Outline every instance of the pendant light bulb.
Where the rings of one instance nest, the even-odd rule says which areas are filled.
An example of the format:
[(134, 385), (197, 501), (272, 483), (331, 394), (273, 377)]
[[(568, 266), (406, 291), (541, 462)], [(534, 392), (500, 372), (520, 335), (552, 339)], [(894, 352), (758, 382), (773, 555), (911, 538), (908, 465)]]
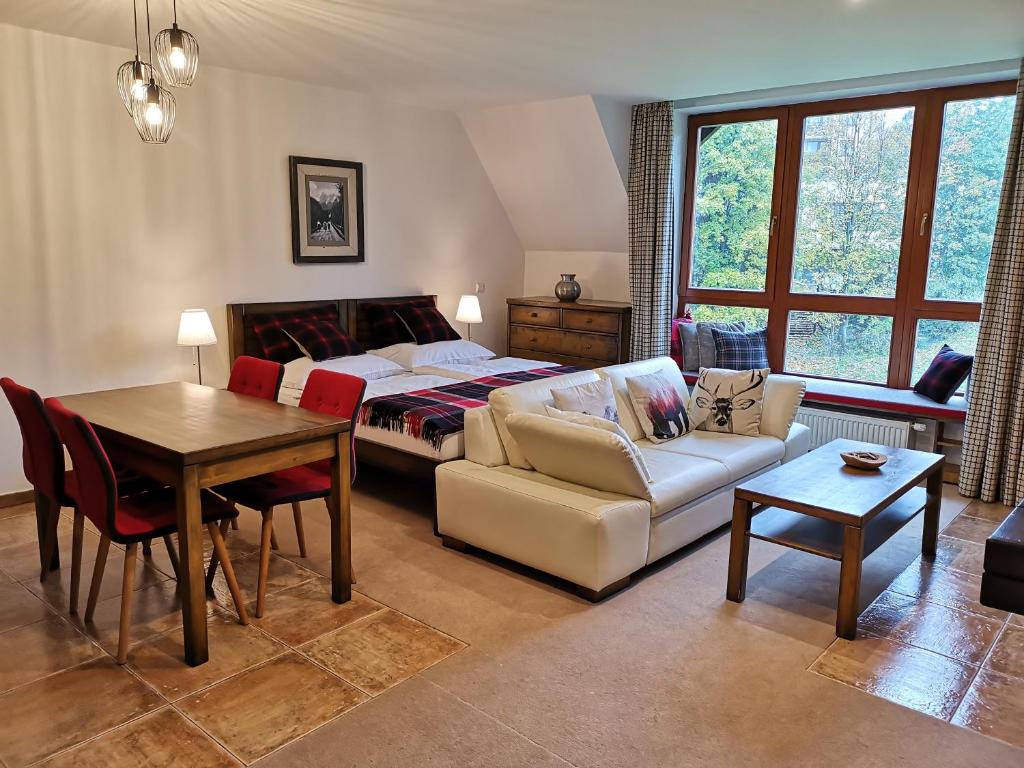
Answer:
[(132, 71), (132, 78), (131, 93), (134, 98), (138, 99), (147, 98), (148, 92), (146, 70), (142, 62), (137, 57), (133, 64)]
[(152, 79), (147, 87), (147, 104), (145, 112), (145, 118), (147, 123), (151, 126), (160, 126), (163, 122), (163, 110), (160, 104), (159, 93), (158, 87)]

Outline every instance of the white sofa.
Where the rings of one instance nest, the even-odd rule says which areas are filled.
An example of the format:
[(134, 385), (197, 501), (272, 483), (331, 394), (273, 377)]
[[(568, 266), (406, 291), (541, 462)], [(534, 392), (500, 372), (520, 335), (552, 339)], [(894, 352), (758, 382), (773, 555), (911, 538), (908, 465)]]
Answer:
[[(680, 377), (677, 365), (669, 358), (659, 358), (515, 385), (490, 392), (489, 406), (466, 411), (465, 459), (441, 464), (436, 471), (437, 525), (444, 544), (459, 550), (471, 545), (569, 580), (587, 599), (598, 600), (627, 585), (632, 573), (718, 528), (731, 519), (732, 489), (739, 483), (806, 452), (811, 441), (808, 429), (792, 422), (805, 390), (804, 380), (771, 374), (766, 383), (759, 437), (698, 431), (657, 445), (645, 439), (626, 391), (625, 378), (658, 371)], [(615, 434), (542, 416), (553, 401), (550, 391), (602, 378), (612, 381), (621, 425), (638, 448), (651, 475), (649, 480), (626, 443)]]

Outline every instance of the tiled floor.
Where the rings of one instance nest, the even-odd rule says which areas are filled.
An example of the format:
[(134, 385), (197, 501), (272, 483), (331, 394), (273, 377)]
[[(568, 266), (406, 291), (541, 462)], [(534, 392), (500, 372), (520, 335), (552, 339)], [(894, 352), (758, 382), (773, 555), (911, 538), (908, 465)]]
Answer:
[[(334, 605), (326, 578), (283, 557), (272, 557), (266, 615), (247, 626), (239, 625), (221, 575), (215, 583), (209, 611), (210, 662), (192, 669), (183, 663), (180, 609), (165, 552), (156, 546), (152, 559), (138, 563), (129, 664), (119, 668), (111, 657), (117, 645), (123, 551), (112, 548), (94, 620), (88, 624), (67, 612), (70, 575), (69, 524), (61, 524), (62, 568), (41, 585), (35, 567), (35, 523), (30, 506), (0, 510), (0, 713), (0, 767), (17, 768), (43, 762), (49, 766), (126, 766), (144, 758), (148, 765), (217, 766), (249, 764), (316, 729), (463, 648), (466, 644), (356, 592), (349, 604)], [(237, 535), (229, 537), (237, 576), (248, 596), (254, 596), (258, 555), (252, 543)], [(83, 612), (97, 536), (86, 535), (80, 607)]]
[(983, 606), (976, 600), (980, 590), (984, 542), (1009, 510), (1001, 505), (972, 502), (942, 530), (934, 563), (918, 558), (862, 613), (857, 641), (835, 640), (810, 668), (815, 672), (911, 708), (1018, 746), (1024, 746), (1024, 624), (1022, 618)]

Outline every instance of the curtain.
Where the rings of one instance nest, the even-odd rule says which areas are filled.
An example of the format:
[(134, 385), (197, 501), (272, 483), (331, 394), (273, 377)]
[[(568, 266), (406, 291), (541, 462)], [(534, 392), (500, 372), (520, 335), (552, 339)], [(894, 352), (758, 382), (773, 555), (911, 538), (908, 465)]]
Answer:
[(970, 402), (964, 432), (964, 445), (959, 487), (962, 494), (989, 502), (999, 500), (1008, 505), (1016, 504), (1024, 494), (1024, 462), (1021, 457), (1024, 444), (1024, 65), (1022, 61), (1013, 126), (980, 320), (979, 336), (973, 371)]
[(629, 275), (632, 311), (630, 360), (640, 360), (669, 354), (675, 285), (674, 276), (674, 227), (675, 197), (674, 190), (673, 127), (674, 111), (671, 102), (634, 105), (632, 112), (628, 185)]

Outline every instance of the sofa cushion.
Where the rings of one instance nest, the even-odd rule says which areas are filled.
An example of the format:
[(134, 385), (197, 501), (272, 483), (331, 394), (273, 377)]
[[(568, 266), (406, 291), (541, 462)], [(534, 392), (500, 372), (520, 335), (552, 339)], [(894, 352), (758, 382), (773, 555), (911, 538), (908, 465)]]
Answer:
[(642, 455), (637, 447), (618, 423), (598, 416), (585, 413), (570, 411), (563, 411), (550, 406), (545, 406), (546, 416), (560, 420), (604, 430), (620, 436), (636, 459), (646, 479), (651, 480), (650, 474)]
[(806, 392), (807, 382), (797, 377), (784, 375), (770, 374), (765, 385), (762, 413), (759, 429), (760, 435), (768, 435), (784, 441), (788, 438), (798, 409)]
[(569, 387), (552, 388), (551, 392), (555, 408), (565, 412), (575, 412), (593, 415), (618, 423), (619, 419), (615, 398), (610, 382), (603, 379)]
[(690, 403), (690, 420), (696, 429), (753, 436), (758, 435), (763, 408), (764, 387), (770, 371), (766, 368), (741, 371), (729, 371), (722, 369), (708, 368), (700, 371)]
[(672, 440), (692, 430), (687, 410), (689, 396), (681, 376), (671, 377), (659, 372), (636, 376), (630, 376), (625, 379), (634, 413), (647, 439), (656, 442)]
[(506, 418), (506, 426), (529, 463), (539, 472), (557, 479), (595, 489), (637, 498), (650, 498), (650, 489), (645, 473), (635, 455), (635, 447), (614, 432), (530, 413), (516, 413)]
[(696, 456), (679, 454), (667, 451), (656, 450), (645, 440), (639, 446), (652, 477), (649, 489), (652, 518), (660, 516), (718, 489), (729, 483), (729, 472), (721, 462)]
[(635, 441), (645, 438), (643, 429), (632, 406), (625, 379), (652, 373), (663, 373), (677, 383), (677, 387), (683, 391), (688, 392), (677, 365), (670, 357), (660, 357), (647, 360), (609, 366), (596, 370), (599, 376), (610, 381), (615, 395), (621, 424), (631, 439)]
[(532, 468), (506, 427), (506, 418), (515, 413), (527, 413), (544, 414), (545, 405), (553, 405), (552, 389), (566, 387), (598, 380), (599, 376), (593, 371), (583, 371), (565, 375), (535, 380), (493, 390), (488, 394), (488, 401), (492, 409), (496, 427), (510, 465), (524, 469)]
[(464, 419), (464, 432), (465, 458), (478, 464), (488, 467), (494, 467), (507, 464), (507, 457), (498, 434), (492, 410), (489, 406), (466, 409)]
[(672, 453), (678, 456), (699, 458), (719, 462), (727, 471), (727, 480), (734, 482), (750, 474), (782, 460), (786, 449), (785, 442), (770, 436), (755, 437), (703, 431), (698, 430), (673, 441), (655, 444), (644, 441), (638, 444), (656, 479), (650, 456), (655, 452)]

